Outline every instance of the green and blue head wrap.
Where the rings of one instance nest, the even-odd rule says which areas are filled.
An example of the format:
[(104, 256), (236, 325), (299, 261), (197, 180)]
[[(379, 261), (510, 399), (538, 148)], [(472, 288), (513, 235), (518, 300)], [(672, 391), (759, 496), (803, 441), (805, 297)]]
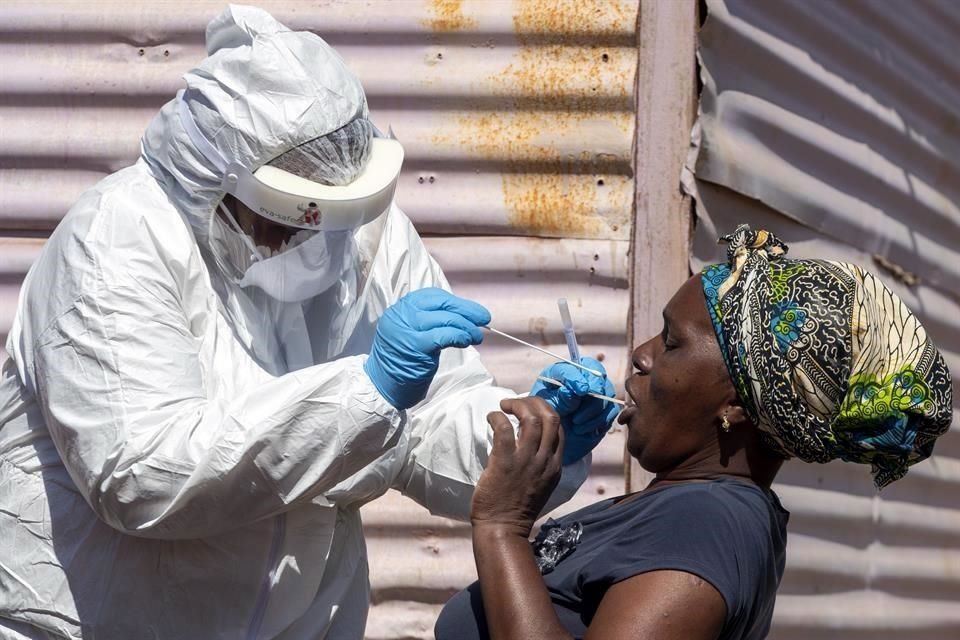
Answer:
[(856, 265), (823, 260), (786, 258), (787, 246), (772, 234), (740, 225), (734, 233), (720, 239), (727, 242), (728, 263), (707, 266), (700, 277), (722, 354), (742, 404), (771, 447), (784, 456), (822, 463), (835, 459), (871, 464), (875, 484), (880, 488), (904, 476), (910, 466), (930, 456), (937, 437), (948, 429), (952, 416), (952, 384), (948, 367), (919, 321), (903, 302), (872, 274)]

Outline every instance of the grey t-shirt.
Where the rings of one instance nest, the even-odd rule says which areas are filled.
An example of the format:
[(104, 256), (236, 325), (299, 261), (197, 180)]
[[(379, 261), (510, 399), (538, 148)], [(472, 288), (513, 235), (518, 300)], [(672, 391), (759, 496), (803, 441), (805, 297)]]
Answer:
[[(671, 485), (649, 490), (629, 501), (615, 498), (596, 503), (555, 521), (549, 520), (533, 543), (536, 556), (546, 556), (544, 542), (550, 538), (569, 550), (543, 577), (561, 624), (577, 639), (583, 636), (607, 589), (618, 582), (653, 570), (680, 570), (697, 575), (715, 587), (725, 600), (727, 613), (720, 640), (763, 640), (768, 633), (777, 589), (784, 571), (787, 514), (774, 493), (745, 481), (721, 480)], [(434, 629), (437, 640), (479, 640), (489, 638), (478, 582), (453, 597), (443, 609)], [(575, 538), (578, 524), (581, 531), (578, 541), (571, 551), (565, 543)]]

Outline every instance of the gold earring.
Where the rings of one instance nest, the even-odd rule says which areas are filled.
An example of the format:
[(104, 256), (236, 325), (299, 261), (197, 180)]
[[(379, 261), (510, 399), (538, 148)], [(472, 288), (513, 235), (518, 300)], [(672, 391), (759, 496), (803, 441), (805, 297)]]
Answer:
[(730, 423), (726, 414), (724, 414), (722, 418), (722, 423), (721, 428), (725, 433), (729, 433), (731, 427), (731, 423)]

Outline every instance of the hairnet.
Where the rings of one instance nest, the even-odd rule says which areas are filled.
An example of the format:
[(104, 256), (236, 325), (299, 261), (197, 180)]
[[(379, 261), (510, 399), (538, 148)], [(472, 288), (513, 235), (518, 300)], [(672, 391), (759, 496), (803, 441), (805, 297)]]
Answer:
[(810, 462), (825, 462), (835, 459), (871, 464), (875, 484), (880, 488), (906, 474), (909, 466), (931, 456), (935, 439), (947, 430), (951, 421), (952, 382), (946, 364), (916, 316), (880, 280), (857, 265), (821, 260), (786, 258), (787, 246), (772, 234), (743, 225), (720, 240), (728, 242), (728, 263), (705, 267), (701, 278), (710, 314), (726, 365), (745, 409), (778, 452)]
[(343, 185), (352, 182), (362, 169), (368, 157), (373, 130), (373, 124), (366, 118), (357, 118), (344, 126), (326, 135), (315, 138), (289, 150), (267, 163), (269, 165), (307, 179), (327, 185)]

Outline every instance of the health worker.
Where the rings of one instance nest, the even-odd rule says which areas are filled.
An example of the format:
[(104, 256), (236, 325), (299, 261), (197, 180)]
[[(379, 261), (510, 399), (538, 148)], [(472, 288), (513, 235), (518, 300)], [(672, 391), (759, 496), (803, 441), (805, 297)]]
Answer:
[[(207, 59), (185, 75), (186, 86), (147, 126), (137, 163), (106, 178), (80, 197), (53, 234), (25, 280), (0, 381), (0, 635), (7, 639), (361, 639), (369, 603), (367, 559), (359, 508), (393, 487), (440, 515), (465, 519), (492, 442), (486, 415), (516, 392), (496, 386), (473, 348), (491, 317), (481, 305), (449, 294), (446, 279), (393, 199), (403, 156), (401, 144), (376, 134), (360, 84), (333, 49), (313, 33), (291, 31), (260, 9), (232, 5), (206, 29)], [(565, 416), (567, 465), (550, 505), (568, 500), (585, 477), (591, 450), (616, 415), (616, 408), (585, 393), (613, 393), (608, 380), (556, 364), (548, 372), (565, 386), (536, 390)]]

